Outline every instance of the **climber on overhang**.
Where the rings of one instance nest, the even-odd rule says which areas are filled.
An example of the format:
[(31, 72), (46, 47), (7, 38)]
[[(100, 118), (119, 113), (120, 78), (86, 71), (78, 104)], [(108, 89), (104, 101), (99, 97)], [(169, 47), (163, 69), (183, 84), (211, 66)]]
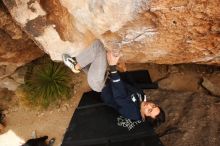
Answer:
[[(153, 126), (157, 126), (164, 122), (165, 122), (165, 114), (163, 110), (157, 105), (152, 102), (147, 100), (146, 96), (142, 90), (128, 84), (124, 81), (122, 81), (117, 70), (116, 71), (116, 66), (121, 55), (120, 51), (108, 51), (107, 54), (101, 41), (97, 40), (88, 48), (84, 50), (82, 53), (75, 57), (71, 57), (67, 54), (63, 54), (63, 58), (64, 64), (70, 68), (74, 73), (78, 73), (82, 70), (87, 73), (87, 77), (88, 83), (93, 90), (101, 93), (101, 97), (104, 103), (117, 111), (124, 117), (133, 120), (149, 120)], [(109, 64), (110, 72), (108, 76), (109, 78), (106, 77), (107, 64)]]

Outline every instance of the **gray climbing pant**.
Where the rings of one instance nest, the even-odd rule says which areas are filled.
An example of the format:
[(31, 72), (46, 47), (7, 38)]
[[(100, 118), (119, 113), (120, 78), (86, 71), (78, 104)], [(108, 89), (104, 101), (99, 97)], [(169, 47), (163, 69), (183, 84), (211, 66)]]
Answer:
[(90, 47), (86, 49), (76, 57), (76, 59), (79, 64), (85, 73), (87, 73), (87, 78), (89, 86), (95, 91), (100, 92), (103, 88), (105, 84), (105, 75), (107, 67), (106, 51), (104, 47), (104, 46), (100, 40), (96, 40)]

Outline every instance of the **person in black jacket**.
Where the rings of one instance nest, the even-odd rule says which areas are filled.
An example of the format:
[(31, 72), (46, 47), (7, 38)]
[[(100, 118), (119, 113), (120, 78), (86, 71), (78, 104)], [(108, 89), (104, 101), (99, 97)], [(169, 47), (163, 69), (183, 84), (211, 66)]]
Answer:
[(120, 114), (126, 118), (133, 120), (146, 120), (150, 121), (153, 126), (159, 126), (161, 123), (165, 122), (165, 114), (163, 110), (157, 105), (152, 102), (148, 101), (146, 96), (142, 90), (127, 83), (121, 80), (120, 76), (116, 68), (117, 63), (120, 57), (120, 54), (119, 56), (115, 56), (113, 52), (108, 52), (107, 55), (107, 60), (110, 67), (110, 80), (102, 90), (101, 95), (103, 101), (108, 105), (112, 107), (117, 110)]
[[(97, 72), (101, 70), (102, 71), (102, 75), (97, 77), (97, 73), (94, 69), (92, 74), (90, 70), (90, 66), (94, 65), (94, 64), (98, 65), (100, 62), (95, 59), (101, 57), (99, 52), (92, 52), (98, 56), (92, 56), (94, 57), (91, 62), (88, 63), (89, 69), (87, 67), (87, 72), (90, 72), (90, 76), (93, 74), (94, 78), (99, 79), (96, 84), (102, 84), (94, 87), (101, 87), (98, 92), (102, 91), (101, 92), (101, 97), (104, 103), (109, 106), (113, 108), (117, 111), (124, 117), (135, 121), (140, 120), (144, 120), (142, 121), (148, 120), (154, 126), (158, 126), (165, 121), (165, 114), (161, 107), (152, 102), (148, 101), (146, 96), (143, 91), (121, 80), (120, 76), (117, 70), (116, 71), (116, 66), (120, 57), (120, 53), (115, 53), (111, 51), (107, 51), (107, 60), (102, 58), (102, 64), (106, 61), (109, 65), (110, 71), (109, 80), (104, 81), (105, 77), (106, 68), (104, 68), (100, 65), (101, 66), (96, 66)], [(69, 56), (65, 54), (63, 58), (64, 64), (71, 68), (79, 71), (82, 68), (80, 64), (77, 60), (78, 56), (73, 59)], [(89, 84), (92, 89), (96, 89), (93, 87), (94, 81), (93, 84)], [(90, 53), (91, 48), (90, 48), (85, 51)], [(82, 56), (89, 56), (84, 52)], [(104, 51), (104, 58), (106, 55), (106, 51)], [(101, 50), (95, 49), (95, 51), (99, 51)], [(104, 48), (101, 48), (103, 53)], [(103, 72), (102, 70), (104, 70), (104, 74)], [(89, 58), (84, 58), (87, 59)], [(93, 50), (94, 51), (94, 47)]]

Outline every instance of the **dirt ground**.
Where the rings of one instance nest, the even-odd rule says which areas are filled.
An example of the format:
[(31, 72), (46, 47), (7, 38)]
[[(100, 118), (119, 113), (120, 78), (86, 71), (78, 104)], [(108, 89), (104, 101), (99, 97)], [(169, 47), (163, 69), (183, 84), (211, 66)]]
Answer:
[[(0, 104), (5, 108), (9, 109), (5, 111), (7, 119), (7, 127), (3, 130), (6, 135), (12, 131), (21, 139), (19, 143), (22, 143), (23, 140), (27, 140), (31, 138), (34, 130), (37, 136), (38, 137), (46, 135), (50, 138), (55, 137), (56, 139), (54, 146), (60, 146), (62, 142), (63, 137), (68, 126), (72, 116), (80, 100), (83, 93), (90, 90), (85, 79), (85, 75), (82, 73), (74, 77), (75, 84), (74, 89), (74, 96), (69, 100), (63, 102), (58, 105), (50, 107), (46, 110), (27, 107), (22, 104), (17, 105), (17, 102), (14, 101), (10, 102), (10, 105), (4, 105), (10, 101), (6, 101), (4, 102), (0, 100)], [(18, 146), (16, 145), (12, 145), (4, 141), (4, 144), (1, 140), (4, 138), (4, 134), (0, 135), (0, 145), (1, 146)], [(12, 96), (5, 93), (0, 93), (0, 96)], [(12, 97), (15, 98), (17, 97)]]
[[(186, 92), (178, 92), (162, 90), (157, 90), (145, 90), (145, 93), (150, 96), (150, 98), (160, 104), (165, 111), (167, 116), (166, 123), (156, 129), (157, 132), (165, 146), (220, 146), (220, 118), (219, 114), (220, 110), (220, 98), (208, 95), (204, 93)], [(85, 79), (84, 80), (85, 76), (82, 74), (77, 76), (76, 80), (79, 80), (75, 85), (74, 91), (75, 95), (68, 101), (63, 102), (58, 106), (52, 107), (46, 110), (37, 110), (34, 108), (29, 108), (19, 105), (14, 104), (6, 111), (7, 119), (7, 126), (5, 129), (5, 134), (9, 131), (13, 131), (16, 135), (24, 140), (30, 139), (33, 131), (36, 131), (37, 137), (47, 135), (51, 138), (54, 137), (56, 138), (56, 142), (54, 146), (60, 146), (66, 129), (79, 102), (82, 94), (89, 89)], [(1, 143), (1, 139), (4, 135), (3, 133), (0, 137), (0, 146), (8, 146), (7, 144)]]

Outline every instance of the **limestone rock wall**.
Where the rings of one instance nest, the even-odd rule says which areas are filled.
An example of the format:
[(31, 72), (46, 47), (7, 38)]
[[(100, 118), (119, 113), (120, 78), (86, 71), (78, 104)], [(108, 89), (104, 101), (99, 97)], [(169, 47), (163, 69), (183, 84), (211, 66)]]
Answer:
[(43, 51), (39, 49), (37, 45), (24, 33), (18, 25), (16, 25), (9, 13), (5, 8), (2, 2), (0, 0), (0, 88), (8, 88), (9, 90), (13, 90), (17, 89), (15, 88), (21, 83), (15, 79), (17, 78), (18, 80), (18, 73), (14, 73), (16, 71), (20, 72), (18, 68), (35, 59), (43, 55), (44, 53)]
[(32, 39), (35, 40), (39, 47), (49, 54), (53, 60), (61, 60), (61, 54), (67, 53), (74, 57), (90, 45), (96, 39), (100, 39), (105, 45), (107, 49), (121, 49), (124, 55), (121, 61), (129, 63), (142, 63), (147, 62), (163, 64), (193, 63), (210, 64), (220, 64), (220, 12), (219, 10), (220, 0), (129, 0), (48, 0), (3, 0), (13, 18)]

